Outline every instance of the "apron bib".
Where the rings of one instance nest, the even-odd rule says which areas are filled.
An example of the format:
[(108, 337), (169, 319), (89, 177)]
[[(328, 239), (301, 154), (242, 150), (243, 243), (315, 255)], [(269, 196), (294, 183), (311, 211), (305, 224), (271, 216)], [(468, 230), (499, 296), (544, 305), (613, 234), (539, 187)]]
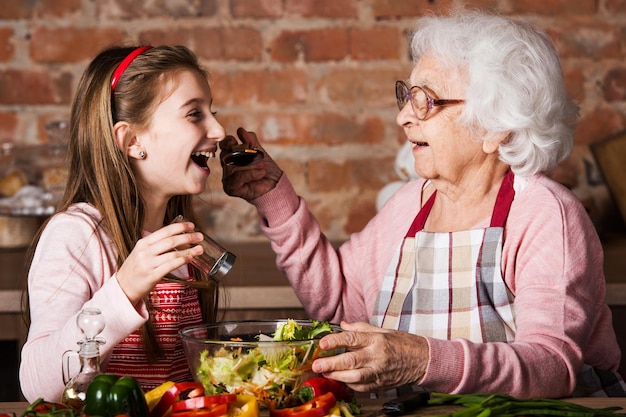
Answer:
[(478, 229), (444, 233), (423, 232), (423, 227), (433, 205), (436, 191), (429, 199), (419, 212), (386, 271), (371, 322), (380, 327), (405, 331), (439, 339), (451, 339), (461, 337), (475, 342), (512, 341), (515, 336), (514, 296), (507, 287), (501, 274), (500, 263), (502, 252), (504, 226), (514, 197), (513, 175), (510, 170), (505, 176), (499, 191), (489, 227), (485, 229)]
[[(136, 378), (144, 390), (152, 389), (165, 381), (183, 382), (193, 380), (190, 370), (183, 351), (178, 331), (187, 326), (202, 323), (201, 311), (198, 299), (198, 290), (179, 283), (159, 282), (150, 294), (151, 307), (151, 316), (157, 340), (165, 355), (164, 359), (154, 364), (148, 363), (143, 346), (139, 328), (117, 345), (113, 349), (108, 362), (106, 372), (121, 375), (129, 375)], [(189, 267), (189, 279), (193, 279), (193, 272)]]

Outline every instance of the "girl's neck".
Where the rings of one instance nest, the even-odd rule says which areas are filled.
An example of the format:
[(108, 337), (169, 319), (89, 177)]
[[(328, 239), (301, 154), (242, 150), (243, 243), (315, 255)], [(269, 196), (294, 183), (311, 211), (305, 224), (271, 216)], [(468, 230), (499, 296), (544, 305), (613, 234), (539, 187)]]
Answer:
[(149, 205), (147, 205), (145, 214), (144, 218), (144, 222), (143, 229), (149, 232), (153, 232), (163, 227), (164, 226), (163, 221), (164, 223), (166, 208), (166, 204), (158, 207), (152, 207)]

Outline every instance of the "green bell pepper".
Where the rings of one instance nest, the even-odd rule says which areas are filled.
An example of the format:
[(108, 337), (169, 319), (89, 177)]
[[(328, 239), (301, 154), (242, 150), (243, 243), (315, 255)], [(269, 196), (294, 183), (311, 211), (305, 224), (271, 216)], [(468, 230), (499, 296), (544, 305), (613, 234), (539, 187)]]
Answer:
[(87, 389), (85, 401), (84, 414), (91, 417), (114, 417), (121, 414), (133, 417), (147, 417), (149, 413), (147, 403), (143, 392), (136, 379), (128, 376), (119, 377), (111, 374), (102, 374), (95, 377)]

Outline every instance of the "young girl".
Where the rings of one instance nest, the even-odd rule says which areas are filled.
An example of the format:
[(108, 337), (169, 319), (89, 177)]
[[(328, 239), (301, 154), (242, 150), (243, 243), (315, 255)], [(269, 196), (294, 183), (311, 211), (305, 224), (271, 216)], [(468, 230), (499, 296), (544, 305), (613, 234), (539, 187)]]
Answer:
[[(166, 380), (181, 381), (192, 379), (177, 332), (188, 325), (215, 321), (217, 306), (217, 288), (198, 290), (182, 284), (161, 281), (168, 274), (188, 280), (200, 279), (201, 272), (190, 267), (189, 260), (202, 253), (202, 235), (193, 231), (194, 223), (169, 223), (179, 214), (195, 223), (190, 196), (204, 192), (210, 170), (207, 163), (226, 134), (212, 110), (212, 95), (207, 75), (192, 52), (181, 46), (141, 47), (133, 48), (111, 48), (100, 53), (91, 63), (81, 78), (72, 107), (69, 143), (69, 180), (57, 214), (50, 218), (34, 242), (28, 280), (30, 323), (28, 338), (22, 350), (20, 381), (23, 394), (29, 402), (39, 397), (59, 402), (65, 385), (62, 374), (62, 359), (64, 351), (77, 350), (77, 342), (83, 338), (75, 320), (82, 309), (92, 307), (101, 310), (107, 325), (101, 335), (107, 342), (100, 346), (101, 371), (135, 377), (146, 391)], [(180, 246), (190, 247), (185, 250), (174, 250)]]

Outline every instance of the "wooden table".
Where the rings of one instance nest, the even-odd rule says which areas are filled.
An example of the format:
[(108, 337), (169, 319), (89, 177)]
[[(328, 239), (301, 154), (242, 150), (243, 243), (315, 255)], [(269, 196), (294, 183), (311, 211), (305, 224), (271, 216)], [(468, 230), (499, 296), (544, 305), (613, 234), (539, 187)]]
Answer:
[[(601, 398), (597, 397), (592, 398), (589, 397), (585, 398), (570, 398), (565, 400), (593, 408), (601, 408), (615, 406), (619, 406), (624, 408), (624, 413), (626, 413), (626, 397)], [(441, 407), (421, 408), (410, 414), (407, 414), (408, 417), (414, 417), (444, 415), (451, 412), (451, 407), (442, 406)], [(379, 410), (382, 404), (386, 400), (376, 399), (360, 398), (359, 403), (363, 405), (361, 416), (366, 417), (371, 413)], [(21, 415), (28, 405), (26, 402), (0, 402), (0, 413), (14, 413), (18, 417)], [(267, 415), (267, 412), (262, 412), (261, 416)]]

